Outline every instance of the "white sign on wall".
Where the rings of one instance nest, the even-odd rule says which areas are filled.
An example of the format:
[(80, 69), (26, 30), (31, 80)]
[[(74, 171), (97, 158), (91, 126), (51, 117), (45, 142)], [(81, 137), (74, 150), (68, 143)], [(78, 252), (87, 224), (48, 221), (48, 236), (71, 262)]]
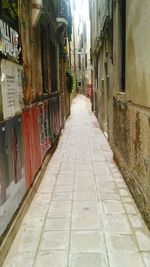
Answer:
[(2, 60), (1, 63), (1, 87), (2, 107), (2, 111), (4, 120), (10, 117), (12, 117), (17, 113), (21, 113), (23, 104), (23, 95), (22, 76), (23, 70), (22, 66), (8, 60)]

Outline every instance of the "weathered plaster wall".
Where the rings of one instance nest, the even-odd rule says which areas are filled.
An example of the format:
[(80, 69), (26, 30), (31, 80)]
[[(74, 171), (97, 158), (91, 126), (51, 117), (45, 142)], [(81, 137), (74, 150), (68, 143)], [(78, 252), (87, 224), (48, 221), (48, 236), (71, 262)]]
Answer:
[(99, 1), (99, 0), (97, 2), (97, 10), (99, 14), (98, 13), (99, 19), (100, 28), (102, 28), (107, 15), (109, 14), (109, 16), (111, 12), (112, 0), (109, 0), (105, 1), (107, 0), (103, 0)]
[[(133, 195), (142, 214), (150, 228), (150, 140), (150, 92), (149, 88), (150, 70), (150, 62), (149, 53), (150, 49), (149, 24), (150, 20), (149, 16), (150, 10), (149, 0), (127, 0), (126, 21), (127, 32), (126, 33), (126, 85), (125, 92), (122, 92), (121, 83), (122, 53), (122, 40), (121, 26), (120, 22), (122, 18), (120, 11), (119, 0), (116, 0), (113, 9), (113, 63), (110, 57), (110, 37), (104, 33), (99, 52), (94, 51), (93, 56), (95, 64), (98, 56), (98, 89), (95, 94), (96, 114), (102, 130), (105, 131), (105, 123), (108, 122), (108, 135), (110, 143), (113, 149), (115, 159)], [(101, 18), (99, 18), (100, 26), (102, 25), (102, 18), (104, 18), (107, 1), (97, 1), (98, 4), (97, 13), (98, 18), (98, 11), (101, 10)], [(106, 84), (106, 60), (108, 62), (109, 88)], [(106, 53), (106, 41), (108, 41), (108, 56)], [(95, 67), (94, 71), (97, 72)], [(93, 76), (96, 77), (97, 73)]]
[(114, 80), (113, 89), (113, 95), (116, 96), (117, 96), (118, 92), (122, 91), (121, 90), (121, 63), (122, 59), (121, 48), (122, 47), (121, 40), (121, 27), (120, 22), (122, 18), (119, 10), (119, 1), (121, 0), (117, 0), (114, 5), (113, 8), (113, 82)]
[(111, 56), (111, 45), (109, 41), (108, 27), (105, 33), (103, 41), (98, 54), (98, 89), (96, 92), (96, 114), (101, 128), (108, 136), (108, 138), (111, 142), (112, 138), (112, 132), (113, 126), (112, 128), (113, 120), (113, 107), (112, 103), (113, 95), (113, 66)]
[(113, 107), (114, 116), (113, 125), (113, 136), (114, 142), (113, 146), (114, 154), (115, 159), (121, 169), (125, 179), (136, 201), (138, 206), (142, 213), (150, 228), (150, 145), (149, 141), (150, 133), (150, 110), (142, 108), (142, 107), (114, 98)]
[(126, 39), (127, 43), (126, 56), (126, 94), (127, 100), (131, 101), (134, 103), (148, 107), (150, 107), (150, 86), (149, 82), (150, 78), (150, 59), (149, 55), (150, 51), (150, 37), (149, 32), (150, 18), (149, 13), (150, 15), (150, 4), (149, 0), (127, 0), (127, 34)]
[(42, 75), (41, 55), (41, 38), (40, 25), (39, 25), (35, 28), (37, 29), (32, 29), (32, 47), (33, 55), (34, 55), (32, 59), (33, 65), (34, 67), (32, 71), (33, 71), (33, 99), (37, 101), (39, 99), (40, 99), (43, 93)]
[[(126, 19), (127, 32), (126, 33), (126, 88), (124, 96), (118, 95), (119, 89), (119, 76), (121, 57), (120, 59), (119, 23), (118, 25), (119, 17), (118, 11), (116, 3), (115, 12), (116, 12), (114, 28), (114, 35), (115, 39), (114, 46), (114, 82), (115, 86), (114, 90), (113, 111), (113, 145), (114, 157), (117, 162), (128, 185), (136, 201), (138, 206), (150, 228), (150, 144), (149, 140), (150, 134), (150, 110), (147, 108), (150, 107), (150, 99), (149, 80), (150, 76), (149, 72), (150, 68), (150, 58), (148, 57), (150, 44), (150, 38), (147, 33), (148, 33), (150, 19), (149, 16), (150, 8), (148, 0), (132, 0), (134, 1), (127, 0)], [(121, 100), (122, 96), (125, 101)]]

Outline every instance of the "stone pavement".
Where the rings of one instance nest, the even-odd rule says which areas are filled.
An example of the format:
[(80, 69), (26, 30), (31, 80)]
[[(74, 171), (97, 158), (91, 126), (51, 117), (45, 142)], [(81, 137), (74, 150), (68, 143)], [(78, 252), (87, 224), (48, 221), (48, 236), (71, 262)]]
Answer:
[(74, 101), (72, 107), (72, 113), (67, 121), (65, 129), (60, 139), (58, 147), (49, 164), (42, 182), (25, 217), (3, 266), (4, 267), (150, 267), (150, 234), (119, 171), (116, 165), (113, 161), (112, 152), (108, 143), (103, 134), (100, 130), (96, 119), (91, 111), (89, 102), (84, 96), (78, 95)]

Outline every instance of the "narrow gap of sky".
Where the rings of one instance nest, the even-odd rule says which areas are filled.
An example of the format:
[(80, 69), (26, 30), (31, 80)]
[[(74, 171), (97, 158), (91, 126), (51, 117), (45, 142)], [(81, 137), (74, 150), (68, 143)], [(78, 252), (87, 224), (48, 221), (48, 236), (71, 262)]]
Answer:
[[(88, 0), (70, 0), (71, 2), (72, 10), (72, 14), (73, 12), (75, 17), (76, 16), (74, 19), (74, 20), (76, 23), (77, 25), (79, 22), (81, 16), (82, 18), (85, 22), (88, 21), (89, 17), (89, 5)], [(75, 11), (74, 13), (73, 11), (73, 5), (75, 8), (74, 12)]]

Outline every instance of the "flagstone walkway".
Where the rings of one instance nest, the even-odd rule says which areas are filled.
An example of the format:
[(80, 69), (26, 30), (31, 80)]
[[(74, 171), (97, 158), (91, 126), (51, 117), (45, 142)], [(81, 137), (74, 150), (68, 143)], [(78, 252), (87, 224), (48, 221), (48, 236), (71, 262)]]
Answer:
[(90, 104), (88, 99), (81, 95), (78, 95), (73, 102), (71, 115), (68, 119), (56, 151), (49, 163), (42, 182), (24, 219), (3, 266), (4, 267), (150, 267), (150, 233), (147, 228), (117, 167), (113, 160), (112, 152), (106, 139), (99, 128), (96, 118), (90, 109)]

